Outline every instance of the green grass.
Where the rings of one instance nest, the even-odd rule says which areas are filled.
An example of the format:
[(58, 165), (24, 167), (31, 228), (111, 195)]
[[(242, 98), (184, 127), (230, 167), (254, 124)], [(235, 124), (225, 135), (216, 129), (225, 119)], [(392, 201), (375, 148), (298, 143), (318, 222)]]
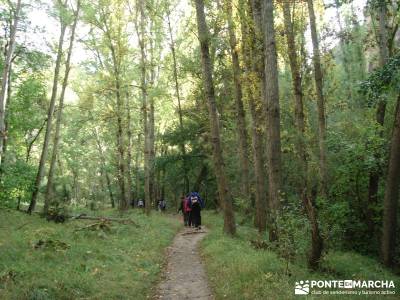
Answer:
[[(38, 216), (30, 216), (18, 212), (2, 209), (0, 213), (0, 299), (145, 299), (151, 296), (153, 287), (158, 279), (164, 258), (164, 250), (171, 242), (180, 225), (177, 220), (155, 213), (148, 217), (137, 211), (131, 211), (123, 217), (133, 219), (139, 226), (125, 225), (112, 222), (111, 232), (80, 230), (74, 230), (95, 222), (86, 220), (74, 220), (61, 225), (46, 221)], [(65, 249), (57, 245), (54, 247), (34, 249), (34, 245), (39, 240), (47, 240), (63, 242), (69, 246)], [(101, 215), (117, 215), (116, 212), (107, 211), (97, 213)]]
[[(215, 293), (216, 299), (227, 299), (231, 300), (240, 299), (294, 299), (300, 297), (311, 299), (382, 299), (382, 296), (360, 296), (338, 295), (324, 296), (320, 295), (300, 296), (294, 296), (294, 290), (295, 282), (302, 280), (345, 280), (349, 279), (368, 280), (395, 280), (396, 294), (400, 294), (400, 278), (382, 267), (378, 262), (371, 258), (354, 253), (336, 252), (330, 252), (324, 258), (322, 263), (325, 273), (312, 273), (305, 268), (305, 263), (299, 262), (289, 264), (289, 272), (286, 272), (286, 261), (272, 251), (255, 249), (248, 240), (257, 238), (257, 232), (249, 226), (238, 226), (238, 232), (237, 237), (231, 238), (222, 234), (223, 221), (221, 216), (210, 212), (205, 212), (203, 218), (205, 225), (210, 229), (210, 233), (202, 242), (201, 248), (203, 257), (205, 261), (210, 283)], [(384, 299), (395, 299), (395, 296), (385, 296)]]

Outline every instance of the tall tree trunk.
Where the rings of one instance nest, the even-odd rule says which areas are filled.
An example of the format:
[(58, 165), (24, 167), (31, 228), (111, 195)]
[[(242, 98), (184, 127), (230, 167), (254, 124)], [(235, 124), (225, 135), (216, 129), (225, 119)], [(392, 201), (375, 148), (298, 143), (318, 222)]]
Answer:
[(253, 36), (255, 43), (252, 43), (250, 47), (250, 54), (252, 58), (250, 60), (255, 77), (259, 79), (254, 88), (257, 92), (258, 97), (251, 96), (254, 102), (250, 102), (250, 109), (254, 115), (253, 119), (255, 123), (254, 134), (255, 138), (254, 143), (255, 163), (256, 161), (255, 170), (259, 175), (256, 179), (259, 192), (262, 196), (256, 205), (256, 217), (255, 221), (258, 222), (258, 227), (260, 232), (265, 231), (267, 222), (269, 234), (270, 238), (274, 236), (274, 227), (269, 216), (271, 210), (266, 211), (269, 204), (266, 190), (264, 177), (266, 177), (266, 168), (265, 170), (266, 159), (263, 148), (265, 147), (263, 140), (267, 141), (265, 129), (266, 111), (264, 103), (265, 95), (266, 91), (265, 72), (264, 45), (264, 39), (262, 13), (262, 0), (250, 0), (249, 3), (250, 11), (253, 27), (250, 27), (251, 31), (251, 36)]
[(314, 10), (313, 0), (307, 0), (308, 6), (312, 40), (313, 48), (313, 56), (314, 72), (315, 82), (317, 97), (318, 119), (319, 145), (319, 158), (320, 180), (320, 192), (322, 197), (327, 197), (327, 173), (326, 150), (325, 141), (326, 143), (326, 126), (325, 105), (325, 101), (323, 91), (323, 76), (321, 67), (318, 34), (317, 36), (316, 20)]
[[(69, 204), (71, 199), (68, 190), (67, 186), (65, 182), (64, 181), (62, 185), (63, 189), (63, 197), (62, 199), (65, 204)], [(64, 173), (62, 163), (60, 159), (57, 159), (58, 169), (60, 174), (62, 174)]]
[(59, 105), (57, 113), (56, 126), (54, 137), (52, 153), (50, 164), (46, 189), (45, 199), (43, 211), (44, 215), (47, 215), (50, 203), (50, 202), (54, 200), (53, 182), (56, 165), (59, 144), (64, 102), (65, 93), (68, 83), (68, 79), (71, 67), (70, 63), (72, 54), (76, 28), (80, 9), (80, 0), (77, 0), (77, 8), (74, 14), (74, 20), (71, 29), (71, 33), (70, 40), (67, 57), (65, 64), (65, 72), (63, 81), (61, 94), (59, 100)]
[[(165, 182), (166, 166), (164, 163), (160, 171), (160, 179), (158, 180), (160, 187), (160, 199), (165, 200)], [(163, 157), (167, 156), (167, 148), (168, 147), (164, 146), (162, 148), (161, 154)]]
[(245, 111), (243, 105), (243, 101), (241, 75), (241, 70), (239, 60), (239, 56), (235, 31), (235, 26), (232, 14), (232, 4), (230, 0), (225, 0), (225, 12), (228, 25), (230, 49), (232, 62), (235, 96), (235, 100), (237, 124), (236, 123), (239, 146), (240, 169), (241, 183), (241, 189), (242, 197), (248, 198), (250, 201), (249, 174), (249, 162), (247, 152), (248, 154), (248, 137), (246, 128)]
[[(264, 180), (265, 176), (263, 150), (263, 120), (264, 112), (262, 102), (264, 98), (264, 62), (262, 48), (261, 17), (261, 1), (244, 0), (239, 2), (240, 11), (242, 39), (242, 49), (245, 71), (244, 76), (244, 95), (248, 100), (252, 124), (251, 128), (252, 138), (252, 147), (255, 181), (255, 217), (254, 222), (260, 233), (266, 231), (267, 217), (267, 200)], [(253, 6), (258, 7), (258, 17), (254, 13)]]
[(397, 211), (399, 199), (400, 173), (400, 94), (398, 95), (394, 126), (392, 134), (388, 171), (384, 201), (383, 206), (383, 234), (381, 243), (382, 259), (385, 266), (390, 267), (394, 267), (393, 262), (394, 264), (395, 251), (397, 232)]
[(122, 211), (128, 209), (129, 195), (128, 197), (129, 192), (126, 181), (127, 176), (126, 175), (125, 149), (124, 136), (124, 128), (123, 119), (124, 103), (121, 93), (120, 86), (120, 82), (119, 71), (116, 70), (116, 76), (115, 83), (117, 103), (117, 136), (118, 160), (118, 168), (119, 170), (118, 175), (118, 179), (120, 190), (120, 194), (119, 209)]
[(155, 193), (156, 186), (155, 181), (155, 123), (154, 112), (155, 114), (154, 107), (154, 98), (152, 95), (149, 99), (149, 141), (148, 139), (149, 147), (149, 180), (150, 190), (151, 204), (152, 202), (155, 206), (157, 201)]
[(112, 194), (111, 180), (106, 168), (106, 160), (103, 149), (101, 145), (100, 138), (99, 138), (97, 130), (95, 128), (94, 132), (97, 146), (101, 160), (101, 167), (103, 171), (106, 178), (106, 182), (109, 194), (110, 200), (110, 201), (112, 208), (115, 208), (115, 202), (113, 192)]
[[(379, 181), (381, 172), (379, 164), (370, 172), (369, 180), (368, 201), (366, 216), (366, 222), (368, 227), (368, 231), (371, 236), (375, 236), (375, 229), (374, 216), (375, 218), (374, 207), (377, 202), (377, 198), (379, 186)], [(379, 35), (378, 39), (379, 43), (379, 66), (382, 67), (385, 65), (389, 57), (388, 39), (387, 26), (387, 9), (385, 1), (380, 1), (379, 12)], [(378, 105), (376, 113), (376, 122), (380, 125), (379, 136), (383, 136), (383, 128), (384, 124), (386, 107), (386, 103), (385, 99), (378, 99)], [(380, 161), (380, 154), (375, 152), (374, 156), (376, 161)]]
[(299, 176), (301, 179), (298, 189), (301, 195), (307, 186), (307, 155), (305, 141), (305, 126), (303, 104), (302, 81), (296, 49), (295, 36), (292, 20), (290, 3), (286, 1), (283, 2), (284, 23), (286, 34), (287, 48), (292, 78), (292, 87), (294, 96), (295, 112), (295, 121), (297, 133), (296, 140), (296, 150), (299, 158), (300, 168)]
[(296, 143), (295, 142), (300, 167), (298, 176), (301, 178), (298, 189), (301, 198), (310, 223), (312, 236), (311, 237), (311, 249), (309, 257), (309, 266), (315, 269), (318, 265), (322, 252), (322, 240), (318, 224), (317, 216), (317, 212), (311, 200), (307, 187), (308, 160), (305, 139), (305, 126), (303, 104), (302, 83), (298, 59), (296, 51), (295, 35), (293, 27), (290, 4), (287, 0), (283, 2), (284, 20), (289, 60), (292, 78), (292, 85), (295, 103), (295, 119), (297, 132)]
[[(7, 82), (7, 98), (5, 106), (4, 123), (4, 132), (8, 132), (9, 126), (8, 117), (9, 119), (9, 114), (7, 113), (9, 110), (11, 98), (12, 86), (11, 80), (12, 68), (12, 64), (13, 60), (11, 60), (11, 64), (9, 69)], [(5, 157), (9, 140), (9, 136), (5, 136), (3, 140), (3, 145), (2, 152), (0, 155), (0, 182), (1, 184), (2, 176), (4, 173), (4, 165), (6, 157)], [(15, 55), (14, 58), (16, 57)]]
[(137, 138), (137, 142), (135, 164), (135, 200), (139, 199), (139, 187), (140, 183), (139, 172), (140, 156), (141, 142), (141, 134), (139, 133)]
[(145, 210), (147, 215), (149, 215), (151, 211), (152, 201), (151, 195), (150, 168), (150, 147), (149, 136), (150, 132), (149, 128), (148, 105), (147, 76), (146, 78), (147, 73), (145, 32), (145, 24), (146, 20), (144, 8), (145, 3), (142, 3), (145, 1), (138, 1), (137, 4), (139, 9), (140, 15), (140, 25), (136, 24), (137, 33), (138, 37), (141, 55), (140, 59), (141, 77), (142, 105), (143, 120), (144, 140), (144, 174), (145, 186), (144, 190), (145, 198)]
[[(155, 155), (156, 151), (155, 146), (155, 99), (154, 94), (151, 94), (148, 99), (149, 99), (149, 113), (148, 117), (149, 135), (149, 141), (148, 139), (149, 145), (149, 180), (151, 197), (151, 201), (156, 209), (157, 205), (156, 192), (155, 169)], [(150, 75), (149, 86), (153, 88), (155, 84), (156, 77), (154, 55), (154, 42), (153, 38), (150, 38), (149, 47), (150, 45)], [(153, 33), (153, 24), (151, 21), (150, 28), (150, 32)]]
[(6, 111), (5, 111), (7, 84), (11, 67), (11, 63), (15, 47), (15, 41), (17, 29), (18, 24), (20, 15), (21, 7), (21, 0), (17, 0), (17, 3), (15, 8), (13, 24), (11, 25), (10, 32), (10, 37), (7, 51), (6, 52), (1, 81), (0, 100), (0, 160), (0, 164), (2, 163), (3, 149), (4, 142), (7, 138), (7, 133), (5, 129), (5, 115)]
[(25, 162), (28, 163), (30, 158), (31, 152), (34, 144), (37, 140), (44, 128), (46, 124), (47, 120), (46, 118), (43, 123), (41, 127), (39, 128), (37, 132), (29, 142), (27, 140), (25, 141), (26, 145), (26, 151)]
[[(112, 64), (114, 79), (116, 102), (117, 108), (116, 112), (117, 120), (117, 141), (118, 163), (118, 183), (120, 191), (119, 208), (120, 211), (124, 211), (128, 208), (129, 198), (129, 191), (127, 181), (127, 177), (126, 146), (125, 139), (126, 139), (124, 122), (125, 110), (125, 103), (121, 87), (121, 60), (118, 46), (114, 44), (110, 26), (106, 20), (106, 13), (103, 12), (104, 26), (104, 32), (108, 40), (108, 46), (111, 53)], [(120, 38), (120, 35), (115, 38)]]
[(272, 0), (265, 0), (262, 7), (265, 60), (265, 102), (267, 109), (267, 146), (269, 191), (270, 213), (270, 217), (273, 228), (271, 231), (270, 238), (273, 241), (278, 239), (278, 234), (276, 224), (276, 220), (278, 216), (280, 205), (281, 173), (281, 151), (280, 128), (280, 110), (279, 97), (278, 74), (277, 58), (274, 23), (274, 9)]
[(79, 175), (77, 171), (73, 169), (71, 169), (71, 172), (73, 176), (73, 188), (74, 198), (76, 202), (79, 202), (79, 183), (78, 181)]
[(104, 169), (106, 180), (107, 187), (110, 199), (111, 207), (114, 208), (115, 208), (115, 202), (114, 197), (112, 191), (111, 180), (109, 175), (107, 171), (105, 170), (107, 169)]
[[(389, 57), (388, 32), (387, 25), (387, 14), (388, 14), (386, 1), (382, 0), (380, 0), (379, 9), (379, 64), (381, 67), (385, 65)], [(383, 112), (382, 118), (384, 118), (384, 114), (385, 112), (383, 110), (382, 114)]]
[(229, 190), (226, 176), (220, 137), (220, 132), (218, 115), (215, 96), (212, 72), (212, 66), (209, 51), (209, 32), (207, 27), (204, 9), (204, 0), (195, 0), (196, 13), (197, 19), (198, 34), (200, 45), (204, 90), (208, 105), (213, 151), (213, 159), (219, 194), (220, 204), (224, 212), (224, 232), (231, 235), (234, 235), (236, 230), (232, 200)]
[[(59, 74), (63, 50), (63, 43), (66, 30), (66, 25), (63, 18), (60, 15), (60, 25), (61, 27), (59, 40), (58, 45), (57, 55), (55, 68), (53, 82), (52, 92), (48, 112), (45, 135), (39, 165), (38, 170), (33, 188), (30, 204), (27, 212), (30, 214), (34, 211), (36, 204), (39, 192), (40, 185), (44, 174), (45, 168), (45, 164), (48, 152), (48, 148), (49, 144), (52, 127), (52, 123), (57, 95)], [(62, 3), (65, 7), (66, 2)]]
[(128, 141), (127, 158), (127, 179), (129, 195), (129, 205), (132, 205), (132, 201), (134, 201), (134, 194), (132, 178), (132, 133), (131, 116), (131, 112), (129, 95), (127, 92), (127, 137)]
[[(177, 62), (176, 56), (175, 43), (173, 36), (171, 24), (170, 19), (170, 13), (168, 12), (167, 16), (169, 33), (170, 35), (170, 46), (172, 54), (173, 62), (173, 73), (175, 84), (175, 91), (178, 103), (178, 113), (180, 130), (183, 135), (184, 130), (183, 123), (183, 114), (181, 106), (181, 102), (180, 89), (178, 77)], [(184, 194), (188, 194), (190, 188), (189, 183), (188, 170), (186, 154), (185, 144), (182, 138), (180, 145), (182, 157), (183, 173), (184, 185), (183, 190)]]
[[(30, 142), (25, 141), (27, 150), (26, 148), (25, 162), (26, 164), (29, 162), (31, 154), (31, 151), (34, 144), (43, 130), (47, 120), (45, 120), (42, 125), (38, 130), (36, 134), (35, 134)], [(19, 195), (16, 209), (20, 211), (21, 195)]]

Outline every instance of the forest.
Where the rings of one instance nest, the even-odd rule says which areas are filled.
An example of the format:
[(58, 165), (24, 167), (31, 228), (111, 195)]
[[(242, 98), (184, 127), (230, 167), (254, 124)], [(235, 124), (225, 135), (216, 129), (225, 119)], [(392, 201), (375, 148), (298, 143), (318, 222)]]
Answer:
[[(0, 299), (149, 299), (187, 299), (165, 297), (160, 275), (175, 264), (165, 253), (168, 246), (191, 241), (202, 262), (209, 285), (205, 299), (292, 299), (300, 279), (383, 280), (393, 281), (387, 292), (389, 298), (400, 292), (400, 211), (400, 2), (394, 0), (0, 0)], [(182, 198), (196, 191), (204, 202), (202, 232), (185, 231), (177, 214)], [(166, 202), (166, 212), (159, 212), (159, 200)], [(200, 297), (200, 292), (191, 290), (191, 297)], [(145, 207), (137, 207), (140, 199)]]

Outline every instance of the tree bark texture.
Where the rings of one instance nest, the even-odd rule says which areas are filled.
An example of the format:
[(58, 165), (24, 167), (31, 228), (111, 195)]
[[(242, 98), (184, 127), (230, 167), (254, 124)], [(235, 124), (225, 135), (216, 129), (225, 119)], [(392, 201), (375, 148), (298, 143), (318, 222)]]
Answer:
[(204, 0), (195, 0), (196, 15), (197, 19), (198, 35), (200, 44), (202, 68), (203, 81), (205, 97), (207, 101), (208, 105), (213, 154), (214, 169), (217, 181), (220, 203), (224, 213), (224, 232), (231, 235), (234, 235), (236, 231), (232, 201), (225, 172), (225, 168), (220, 138), (220, 134), (219, 121), (216, 103), (215, 95), (212, 72), (212, 65), (209, 50), (209, 32), (207, 27), (205, 14), (204, 11)]

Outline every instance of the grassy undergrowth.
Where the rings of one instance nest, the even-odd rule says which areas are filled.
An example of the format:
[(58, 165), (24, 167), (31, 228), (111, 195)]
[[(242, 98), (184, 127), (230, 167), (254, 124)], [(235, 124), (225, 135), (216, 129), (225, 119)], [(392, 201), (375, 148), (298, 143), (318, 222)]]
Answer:
[[(140, 226), (126, 225), (113, 222), (108, 230), (76, 230), (94, 222), (86, 220), (76, 220), (61, 224), (46, 221), (38, 216), (30, 216), (18, 212), (0, 209), (0, 299), (145, 299), (151, 295), (151, 290), (157, 280), (162, 266), (165, 247), (169, 245), (179, 227), (177, 220), (154, 213), (149, 218), (137, 211), (131, 211), (123, 216), (130, 219)], [(103, 215), (117, 215), (117, 213), (109, 211), (97, 213)]]
[(210, 282), (216, 295), (216, 299), (294, 299), (300, 297), (311, 299), (398, 299), (394, 296), (358, 295), (323, 295), (295, 296), (294, 292), (295, 282), (302, 280), (395, 280), (397, 297), (400, 292), (400, 277), (386, 270), (376, 260), (351, 252), (330, 252), (325, 255), (322, 265), (325, 272), (313, 273), (307, 270), (304, 262), (290, 263), (288, 268), (285, 260), (280, 258), (274, 251), (255, 249), (248, 240), (257, 238), (257, 232), (249, 226), (238, 226), (238, 236), (234, 238), (225, 237), (222, 233), (223, 220), (221, 216), (207, 211), (203, 217), (205, 225), (210, 229), (210, 233), (202, 242), (201, 248)]

